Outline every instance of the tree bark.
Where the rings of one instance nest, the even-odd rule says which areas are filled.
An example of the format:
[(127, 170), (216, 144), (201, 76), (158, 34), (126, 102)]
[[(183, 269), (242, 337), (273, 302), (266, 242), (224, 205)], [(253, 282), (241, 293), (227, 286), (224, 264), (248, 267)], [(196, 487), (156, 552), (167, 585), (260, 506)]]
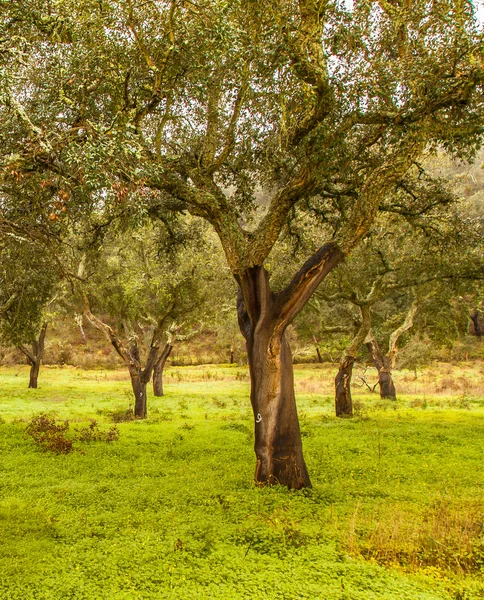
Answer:
[(152, 339), (144, 369), (141, 363), (140, 353), (136, 336), (131, 336), (128, 328), (126, 324), (127, 333), (130, 338), (129, 347), (126, 347), (111, 327), (92, 314), (92, 313), (85, 298), (86, 306), (84, 313), (89, 322), (103, 333), (108, 341), (112, 344), (118, 354), (123, 360), (129, 371), (131, 380), (132, 388), (135, 396), (134, 415), (137, 418), (143, 419), (147, 417), (147, 402), (146, 385), (150, 381), (153, 369), (159, 354), (159, 343), (165, 316), (159, 321), (153, 332)]
[(337, 417), (353, 416), (353, 406), (351, 392), (351, 381), (354, 363), (355, 363), (358, 351), (370, 331), (371, 325), (371, 311), (369, 303), (359, 306), (361, 317), (361, 321), (354, 323), (358, 328), (353, 338), (342, 357), (338, 373), (335, 379), (335, 411)]
[(383, 399), (387, 399), (396, 400), (396, 392), (391, 373), (391, 363), (389, 357), (383, 355), (378, 343), (372, 333), (366, 343), (366, 344), (378, 373), (378, 381), (380, 392), (380, 397)]
[(310, 487), (311, 483), (302, 452), (302, 444), (295, 399), (292, 358), (290, 348), (285, 336), (286, 328), (303, 307), (319, 283), (344, 257), (335, 245), (325, 245), (305, 264), (286, 288), (277, 295), (270, 290), (268, 272), (261, 266), (252, 267), (236, 277), (239, 284), (238, 311), (240, 329), (246, 341), (251, 383), (251, 402), (255, 424), (255, 441), (254, 446), (256, 457), (255, 483), (259, 485), (281, 484), (291, 489)]
[(353, 406), (351, 392), (351, 384), (352, 372), (355, 360), (355, 358), (351, 356), (345, 356), (340, 364), (338, 372), (335, 379), (335, 411), (337, 417), (353, 416)]
[(30, 366), (29, 383), (29, 389), (36, 389), (38, 385), (38, 378), (41, 364), (44, 352), (46, 331), (49, 324), (44, 323), (40, 331), (38, 339), (33, 342), (31, 351), (22, 345), (18, 347), (25, 355)]
[(173, 344), (167, 343), (158, 357), (155, 363), (153, 370), (153, 392), (155, 397), (160, 397), (164, 396), (163, 385), (163, 373), (166, 362), (173, 348)]
[(147, 381), (145, 377), (143, 377), (143, 371), (140, 369), (130, 369), (131, 384), (135, 398), (134, 414), (136, 418), (143, 419), (147, 418), (147, 392), (146, 394)]
[(479, 317), (479, 310), (475, 310), (471, 313), (470, 318), (473, 324), (474, 332), (474, 333), (477, 338), (481, 339), (482, 335), (482, 331), (480, 326)]

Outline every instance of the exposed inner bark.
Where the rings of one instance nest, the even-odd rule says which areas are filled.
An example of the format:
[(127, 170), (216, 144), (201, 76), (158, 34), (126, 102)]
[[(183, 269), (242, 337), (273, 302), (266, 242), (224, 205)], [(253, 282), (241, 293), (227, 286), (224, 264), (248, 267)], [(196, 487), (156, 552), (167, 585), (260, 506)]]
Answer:
[(251, 382), (251, 401), (255, 423), (255, 443), (256, 463), (255, 480), (258, 485), (280, 484), (292, 489), (312, 486), (304, 459), (295, 399), (292, 360), (290, 348), (285, 336), (286, 328), (307, 301), (319, 283), (343, 258), (336, 246), (327, 245), (307, 262), (289, 285), (280, 294), (274, 294), (269, 287), (269, 275), (263, 267), (257, 266), (246, 270), (237, 279), (239, 286), (238, 309), (240, 329), (246, 340)]
[(359, 348), (369, 333), (371, 325), (370, 307), (367, 303), (360, 306), (361, 321), (354, 322), (357, 330), (345, 352), (340, 363), (339, 371), (335, 379), (335, 408), (336, 416), (353, 416), (353, 405), (351, 393), (351, 381), (353, 369)]
[(391, 363), (388, 356), (384, 356), (376, 339), (371, 335), (366, 344), (371, 355), (375, 366), (378, 372), (378, 383), (380, 391), (380, 397), (383, 399), (387, 398), (388, 399), (396, 400), (396, 392), (391, 373)]
[(155, 363), (153, 370), (153, 390), (154, 396), (159, 397), (164, 396), (163, 385), (163, 373), (166, 362), (173, 348), (173, 345), (167, 342), (159, 355)]
[(37, 389), (38, 383), (38, 377), (43, 356), (45, 347), (45, 338), (48, 325), (49, 324), (45, 323), (42, 326), (38, 339), (33, 341), (31, 351), (22, 345), (18, 347), (26, 357), (29, 365), (30, 365), (29, 384), (29, 388)]

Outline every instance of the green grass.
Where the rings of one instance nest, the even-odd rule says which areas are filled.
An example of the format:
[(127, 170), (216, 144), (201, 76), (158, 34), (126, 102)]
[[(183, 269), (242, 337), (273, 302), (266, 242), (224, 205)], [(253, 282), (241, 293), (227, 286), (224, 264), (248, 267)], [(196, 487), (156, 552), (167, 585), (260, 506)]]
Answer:
[[(483, 473), (484, 405), (478, 393), (479, 365), (465, 375), (476, 381), (473, 390), (433, 390), (424, 375), (414, 383), (420, 389), (406, 390), (397, 403), (381, 402), (375, 394), (356, 393), (358, 417), (342, 420), (332, 417), (331, 368), (307, 367), (295, 370), (305, 454), (314, 489), (293, 493), (282, 488), (256, 489), (252, 483), (254, 463), (252, 430), (246, 371), (240, 367), (193, 367), (168, 369), (164, 398), (149, 398), (149, 420), (119, 423), (119, 442), (76, 444), (78, 451), (63, 456), (40, 452), (24, 432), (30, 417), (43, 411), (71, 421), (71, 430), (94, 417), (104, 430), (110, 427), (109, 411), (126, 409), (131, 401), (126, 373), (119, 371), (82, 371), (72, 368), (42, 370), (38, 390), (27, 390), (27, 368), (0, 368), (0, 600), (269, 599), (349, 599), (468, 600), (484, 597), (484, 482)], [(435, 376), (436, 387), (447, 376)]]

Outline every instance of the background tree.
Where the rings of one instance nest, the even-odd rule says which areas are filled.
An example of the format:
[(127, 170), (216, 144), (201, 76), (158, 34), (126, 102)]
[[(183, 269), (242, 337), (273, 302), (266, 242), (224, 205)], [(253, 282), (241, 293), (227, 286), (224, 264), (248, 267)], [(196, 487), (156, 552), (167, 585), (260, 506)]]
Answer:
[(36, 388), (39, 371), (43, 355), (47, 323), (45, 319), (49, 301), (52, 301), (59, 278), (57, 266), (41, 244), (7, 231), (0, 238), (0, 336), (3, 342), (18, 347), (23, 352), (31, 366), (29, 384), (29, 388)]
[[(92, 269), (86, 289), (83, 293), (85, 304), (84, 313), (89, 321), (105, 335), (129, 370), (135, 400), (134, 413), (137, 418), (147, 417), (146, 387), (156, 369), (155, 392), (162, 390), (162, 369), (171, 350), (175, 335), (201, 319), (204, 313), (203, 277), (215, 277), (210, 271), (210, 255), (217, 251), (204, 237), (199, 225), (192, 220), (185, 228), (184, 237), (187, 245), (172, 252), (166, 248), (166, 235), (160, 227), (145, 225), (141, 230), (108, 233), (95, 257), (87, 261), (83, 269), (86, 274)], [(112, 323), (112, 327), (107, 321), (107, 317)]]

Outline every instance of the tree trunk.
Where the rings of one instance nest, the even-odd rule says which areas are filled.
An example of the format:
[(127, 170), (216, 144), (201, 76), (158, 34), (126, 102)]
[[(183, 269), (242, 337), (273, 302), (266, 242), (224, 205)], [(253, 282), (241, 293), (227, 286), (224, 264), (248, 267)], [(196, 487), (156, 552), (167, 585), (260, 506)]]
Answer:
[(476, 310), (470, 315), (470, 318), (473, 324), (474, 332), (475, 336), (480, 340), (482, 336), (482, 332), (479, 321), (479, 312), (480, 311)]
[(354, 357), (349, 356), (345, 356), (341, 363), (335, 379), (335, 409), (337, 417), (348, 416), (353, 416), (353, 407), (351, 393), (351, 382), (353, 367), (355, 361)]
[(323, 362), (320, 350), (318, 346), (316, 345), (315, 347), (317, 355), (318, 361), (318, 363), (323, 363)]
[(169, 356), (174, 346), (168, 343), (167, 343), (162, 351), (159, 356), (154, 366), (153, 371), (153, 392), (155, 397), (160, 397), (164, 396), (163, 385), (163, 375), (164, 367)]
[(261, 266), (255, 266), (235, 275), (239, 285), (238, 304), (239, 327), (246, 341), (251, 382), (251, 401), (255, 424), (255, 443), (256, 463), (255, 480), (258, 485), (281, 484), (293, 490), (312, 486), (303, 456), (301, 437), (295, 400), (292, 358), (290, 348), (285, 336), (286, 328), (305, 305), (319, 284), (344, 257), (338, 247), (331, 243), (323, 246), (305, 263), (292, 280), (281, 292), (274, 294), (270, 289), (268, 272)]
[(295, 400), (292, 358), (290, 348), (283, 332), (275, 333), (273, 324), (264, 324), (260, 323), (247, 340), (247, 346), (251, 383), (251, 401), (255, 422), (255, 451), (257, 460), (255, 478), (256, 484), (281, 484), (293, 490), (311, 486), (307, 468), (303, 457), (301, 437)]
[(374, 364), (378, 372), (378, 383), (380, 391), (380, 397), (383, 399), (387, 399), (396, 400), (396, 392), (391, 373), (391, 366), (389, 357), (383, 355), (375, 338), (372, 335), (371, 338), (366, 344), (369, 351), (373, 359)]
[(235, 346), (234, 342), (232, 342), (230, 352), (230, 364), (234, 364), (235, 360), (234, 359), (234, 352)]
[(40, 359), (38, 362), (37, 360), (33, 362), (29, 361), (30, 363), (29, 388), (36, 389), (37, 387), (39, 371), (40, 371)]
[(251, 401), (255, 424), (255, 447), (256, 459), (255, 482), (259, 485), (269, 485), (278, 484), (286, 486), (290, 489), (298, 489), (311, 486), (307, 468), (303, 457), (300, 431), (295, 400), (291, 351), (278, 315), (274, 296), (268, 286), (268, 273), (262, 267), (255, 267), (245, 273), (245, 282), (250, 298), (245, 302), (240, 291), (238, 300), (239, 322), (242, 333), (246, 339), (251, 385)]
[(46, 331), (49, 324), (44, 323), (40, 331), (38, 339), (33, 342), (31, 351), (24, 346), (19, 346), (19, 348), (25, 355), (30, 366), (29, 383), (29, 389), (36, 389), (38, 384), (38, 378), (41, 364), (44, 352)]
[(146, 392), (147, 382), (143, 376), (143, 373), (141, 369), (132, 368), (130, 371), (131, 382), (133, 391), (135, 398), (134, 414), (135, 418), (144, 419), (147, 417), (147, 394)]
[(356, 321), (357, 330), (354, 336), (342, 357), (338, 373), (335, 379), (335, 411), (337, 417), (349, 416), (353, 416), (353, 406), (351, 392), (351, 382), (353, 367), (360, 347), (370, 331), (371, 325), (371, 310), (370, 305), (368, 302), (359, 306), (361, 317), (361, 321)]
[[(391, 369), (388, 364), (382, 368), (381, 368), (378, 374), (378, 381), (380, 389), (380, 397), (383, 399), (390, 399), (396, 402), (396, 390), (393, 381), (391, 373)], [(385, 362), (389, 362), (386, 359)]]

